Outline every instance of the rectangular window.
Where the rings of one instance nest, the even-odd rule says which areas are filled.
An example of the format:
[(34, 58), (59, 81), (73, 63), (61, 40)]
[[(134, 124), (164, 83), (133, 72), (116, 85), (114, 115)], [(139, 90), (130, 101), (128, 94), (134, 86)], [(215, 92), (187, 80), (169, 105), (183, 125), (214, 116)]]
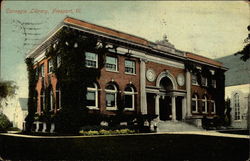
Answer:
[(197, 78), (197, 76), (193, 74), (192, 77), (192, 85), (198, 85)]
[(57, 61), (57, 68), (60, 67), (61, 63), (61, 56), (59, 55), (56, 57)]
[(43, 63), (40, 67), (41, 72), (41, 76), (44, 77), (45, 76), (44, 72), (45, 74), (44, 69), (44, 65)]
[(36, 73), (36, 77), (40, 76), (39, 75), (39, 68), (37, 66), (35, 69)]
[(88, 67), (93, 68), (97, 68), (98, 66), (98, 58), (97, 54), (88, 52), (86, 52), (85, 55), (85, 66)]
[(108, 56), (106, 58), (106, 62), (105, 66), (107, 70), (112, 71), (117, 71), (117, 58)]
[(87, 104), (87, 106), (96, 107), (96, 92), (94, 91), (88, 91), (86, 96), (87, 102), (86, 106)]
[(207, 78), (203, 77), (201, 77), (201, 82), (202, 86), (207, 86)]
[(52, 73), (53, 71), (53, 62), (51, 58), (48, 62), (48, 73)]
[(211, 83), (212, 83), (212, 87), (215, 88), (216, 88), (216, 80), (213, 79)]
[(197, 112), (196, 100), (192, 100), (192, 110), (193, 112)]
[(125, 60), (125, 73), (135, 74), (135, 61), (127, 60)]
[(211, 101), (211, 106), (212, 110), (211, 108), (211, 113), (215, 113), (215, 109), (216, 111), (215, 106), (215, 102), (213, 101)]

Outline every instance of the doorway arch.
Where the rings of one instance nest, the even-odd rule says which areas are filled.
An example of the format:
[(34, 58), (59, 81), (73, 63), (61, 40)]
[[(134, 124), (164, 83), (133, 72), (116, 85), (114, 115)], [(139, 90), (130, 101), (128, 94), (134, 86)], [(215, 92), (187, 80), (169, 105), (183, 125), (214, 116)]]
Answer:
[(168, 71), (163, 71), (158, 77), (156, 81), (156, 85), (159, 89), (160, 96), (159, 99), (159, 116), (160, 120), (167, 121), (165, 120), (170, 120), (174, 117), (172, 115), (173, 105), (173, 101), (171, 96), (173, 91), (176, 90), (177, 86), (177, 84), (174, 76)]

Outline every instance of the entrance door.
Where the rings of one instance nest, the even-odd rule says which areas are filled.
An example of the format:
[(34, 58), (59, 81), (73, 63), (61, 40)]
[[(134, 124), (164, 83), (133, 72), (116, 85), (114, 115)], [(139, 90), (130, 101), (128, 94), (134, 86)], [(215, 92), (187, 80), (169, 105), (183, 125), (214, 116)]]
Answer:
[(171, 98), (168, 96), (163, 97), (165, 98), (160, 98), (159, 103), (160, 110), (159, 112), (160, 116), (160, 120), (167, 121), (165, 120), (170, 120), (171, 110)]

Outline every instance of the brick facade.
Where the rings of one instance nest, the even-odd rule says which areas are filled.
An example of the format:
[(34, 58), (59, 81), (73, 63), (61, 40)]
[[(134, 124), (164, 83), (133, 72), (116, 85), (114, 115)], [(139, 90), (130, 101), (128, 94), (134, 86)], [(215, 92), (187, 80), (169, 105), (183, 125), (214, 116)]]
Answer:
[[(157, 43), (153, 43), (141, 38), (110, 29), (99, 26), (82, 21), (70, 18), (66, 18), (64, 21), (65, 24), (74, 27), (80, 28), (83, 32), (91, 30), (93, 35), (105, 39), (108, 44), (117, 48), (114, 52), (107, 52), (105, 56), (112, 56), (117, 58), (117, 71), (108, 71), (105, 66), (100, 71), (100, 77), (97, 81), (98, 91), (98, 108), (89, 110), (90, 112), (101, 113), (111, 115), (115, 115), (118, 110), (107, 110), (106, 105), (106, 93), (105, 88), (109, 82), (116, 84), (119, 96), (123, 98), (124, 96), (124, 90), (128, 84), (135, 90), (134, 101), (134, 110), (125, 110), (124, 113), (129, 114), (137, 113), (138, 114), (155, 114), (161, 116), (160, 118), (176, 120), (183, 120), (197, 117), (201, 118), (204, 116), (213, 117), (216, 115), (222, 115), (224, 110), (224, 73), (226, 69), (220, 63), (210, 59), (190, 53), (186, 53), (178, 50), (166, 40), (160, 41)], [(37, 92), (37, 112), (41, 115), (41, 90), (51, 87), (53, 90), (54, 102), (53, 111), (56, 113), (59, 107), (55, 102), (57, 102), (56, 93), (57, 80), (54, 73), (48, 73), (48, 61), (50, 58), (45, 57), (37, 59), (46, 49), (46, 45), (41, 45), (39, 48), (30, 53), (28, 57), (34, 58), (37, 62), (34, 66), (34, 68), (40, 68), (43, 63), (44, 67), (44, 78), (39, 77), (36, 88)], [(192, 74), (186, 67), (187, 62), (208, 68), (212, 70), (219, 71), (221, 78), (216, 80), (217, 87), (211, 90), (207, 87), (199, 85), (191, 85)], [(135, 74), (127, 74), (125, 71), (125, 60), (131, 60), (135, 62)], [(192, 98), (195, 93), (198, 98), (198, 108), (197, 112), (192, 111)], [(164, 89), (159, 86), (159, 82), (163, 80), (165, 77), (167, 82), (172, 88), (170, 89)], [(207, 97), (207, 113), (202, 113), (202, 99), (204, 95)], [(155, 71), (155, 78), (153, 81), (149, 81), (146, 73), (149, 69)], [(212, 105), (211, 100), (215, 101), (216, 109), (212, 114)], [(179, 78), (180, 74), (183, 78), (184, 83), (181, 85)], [(127, 52), (122, 53), (118, 52), (118, 48), (121, 48)], [(42, 43), (45, 44), (49, 45), (49, 39)], [(220, 96), (215, 98), (215, 93), (219, 93)], [(161, 115), (169, 115), (165, 117)], [(157, 60), (162, 60), (161, 62)]]

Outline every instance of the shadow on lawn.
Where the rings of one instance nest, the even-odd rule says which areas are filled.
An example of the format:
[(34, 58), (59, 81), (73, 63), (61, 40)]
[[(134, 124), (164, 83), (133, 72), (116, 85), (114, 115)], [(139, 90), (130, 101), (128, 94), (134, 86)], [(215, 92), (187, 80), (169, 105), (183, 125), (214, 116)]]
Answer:
[(186, 160), (190, 161), (192, 160), (223, 161), (221, 160), (230, 161), (247, 161), (249, 154), (249, 140), (245, 138), (236, 138), (200, 135), (184, 134), (148, 134), (126, 135), (107, 136), (81, 137), (78, 136), (74, 137), (33, 137), (19, 136), (0, 134), (0, 155), (3, 159), (18, 160), (96, 160), (144, 160), (157, 161), (162, 160), (166, 161), (179, 160)]

